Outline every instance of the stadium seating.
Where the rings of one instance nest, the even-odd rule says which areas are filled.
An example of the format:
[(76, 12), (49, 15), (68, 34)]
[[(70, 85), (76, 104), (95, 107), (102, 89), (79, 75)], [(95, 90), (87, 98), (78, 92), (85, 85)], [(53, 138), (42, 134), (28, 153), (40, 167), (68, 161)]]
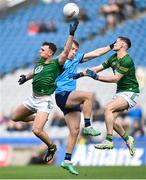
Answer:
[(139, 0), (135, 0), (135, 4), (136, 8), (137, 8), (142, 11), (145, 10), (146, 6), (146, 1), (144, 0), (143, 1)]
[[(65, 2), (47, 4), (41, 3), (34, 5), (29, 6), (27, 9), (21, 9), (4, 19), (0, 19), (0, 42), (1, 46), (0, 57), (1, 61), (0, 70), (0, 75), (4, 75), (8, 73), (12, 72), (16, 69), (21, 68), (25, 66), (30, 66), (38, 54), (39, 47), (43, 41), (52, 41), (58, 45), (59, 50), (63, 49), (64, 44), (67, 36), (67, 31), (68, 27), (68, 23), (65, 22), (63, 18), (62, 11)], [(100, 8), (104, 5), (102, 4), (107, 4), (108, 0), (96, 0), (97, 3), (93, 4), (93, 0), (89, 0), (85, 3), (82, 1), (79, 2), (80, 7), (86, 10), (90, 20), (86, 22), (81, 24), (76, 34), (76, 40), (84, 40), (81, 46), (80, 51), (87, 52), (98, 47), (104, 46), (114, 41), (118, 35), (124, 35), (130, 37), (133, 43), (133, 48), (131, 48), (130, 52), (135, 61), (137, 65), (146, 66), (146, 61), (142, 58), (146, 56), (145, 46), (146, 38), (144, 35), (145, 33), (145, 28), (141, 28), (146, 24), (146, 16), (141, 17), (136, 20), (130, 20), (118, 26), (115, 31), (107, 31), (105, 35), (101, 36), (97, 36), (93, 39), (88, 39), (93, 33), (94, 35), (104, 27), (106, 22), (105, 18), (100, 15)], [(50, 20), (54, 20), (58, 30), (56, 33), (42, 33), (35, 36), (29, 36), (27, 33), (28, 22), (32, 21), (39, 22), (43, 19), (46, 23)], [(146, 7), (146, 1), (135, 0), (136, 7), (140, 10), (144, 10)], [(92, 63), (87, 63), (86, 65), (92, 66), (96, 64), (94, 60)], [(107, 58), (107, 56), (103, 56), (98, 62), (100, 63), (103, 59)], [(140, 34), (140, 36), (137, 35)]]
[[(128, 20), (125, 24), (118, 26), (114, 32), (113, 31), (109, 31), (103, 36), (96, 36), (96, 37), (93, 41), (89, 40), (82, 45), (81, 50), (84, 52), (94, 49), (97, 47), (101, 47), (108, 44), (112, 42), (119, 36), (127, 36), (131, 39), (132, 43), (132, 47), (129, 51), (131, 55), (134, 59), (136, 65), (141, 66), (146, 66), (146, 60), (143, 58), (146, 56), (145, 47), (146, 38), (145, 35), (145, 29), (140, 27), (143, 27), (145, 23), (146, 25), (146, 18), (145, 16), (141, 18), (136, 20)], [(99, 58), (101, 59), (97, 62), (99, 63), (108, 57), (109, 57), (109, 54), (106, 55)], [(90, 66), (95, 65), (93, 61), (92, 65), (89, 61), (88, 63)], [(87, 66), (87, 62), (85, 65)], [(140, 36), (137, 35), (141, 34), (140, 35)]]

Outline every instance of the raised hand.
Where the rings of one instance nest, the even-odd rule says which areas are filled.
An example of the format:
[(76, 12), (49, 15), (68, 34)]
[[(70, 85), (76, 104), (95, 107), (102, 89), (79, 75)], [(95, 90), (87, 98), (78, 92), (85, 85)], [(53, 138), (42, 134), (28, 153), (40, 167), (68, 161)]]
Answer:
[(74, 34), (77, 28), (79, 23), (78, 19), (75, 19), (74, 23), (72, 24), (70, 24), (70, 26), (69, 31), (70, 35), (74, 36)]
[(25, 75), (20, 75), (20, 77), (18, 81), (19, 85), (20, 85), (24, 83), (28, 80), (27, 79)]
[(113, 43), (109, 45), (112, 50), (114, 47), (115, 42), (116, 44), (116, 41), (114, 42)]

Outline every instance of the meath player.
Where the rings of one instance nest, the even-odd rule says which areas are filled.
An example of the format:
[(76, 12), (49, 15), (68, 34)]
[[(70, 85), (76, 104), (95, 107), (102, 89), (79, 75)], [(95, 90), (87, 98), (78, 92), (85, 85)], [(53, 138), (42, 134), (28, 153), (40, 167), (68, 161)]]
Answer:
[[(68, 56), (70, 50), (72, 46), (74, 34), (76, 30), (78, 25), (78, 21), (76, 20), (73, 25), (70, 25), (70, 29), (69, 30), (70, 34), (68, 38), (63, 51), (59, 56), (58, 58), (54, 59), (53, 60), (53, 56), (57, 49), (55, 44), (46, 42), (43, 43), (40, 49), (40, 59), (37, 61), (35, 66), (33, 72), (27, 75), (21, 75), (19, 81), (18, 81), (20, 85), (31, 79), (33, 80), (32, 83), (32, 88), (33, 90), (32, 95), (25, 100), (22, 105), (21, 105), (13, 112), (12, 116), (12, 120), (15, 121), (22, 121), (26, 122), (33, 121), (32, 132), (39, 138), (47, 145), (48, 149), (45, 159), (46, 162), (50, 161), (53, 157), (57, 149), (55, 144), (52, 143), (47, 134), (43, 129), (48, 119), (48, 116), (53, 107), (52, 96), (52, 95), (56, 88), (56, 79), (62, 72), (62, 66), (65, 62)], [(35, 117), (31, 115), (35, 114), (33, 113), (36, 113)]]
[[(113, 49), (116, 53), (114, 54), (106, 61), (103, 64), (96, 67), (92, 68), (92, 70), (88, 69), (84, 72), (79, 73), (71, 75), (75, 79), (76, 79), (85, 75), (86, 75), (96, 80), (108, 83), (116, 83), (117, 85), (117, 90), (115, 96), (114, 96), (112, 101), (108, 103), (105, 107), (105, 118), (107, 133), (106, 139), (100, 144), (95, 145), (95, 148), (100, 149), (111, 149), (114, 147), (113, 140), (113, 130), (115, 130), (125, 141), (129, 149), (131, 155), (133, 156), (135, 152), (134, 143), (134, 138), (126, 133), (119, 121), (116, 118), (119, 114), (122, 111), (126, 110), (135, 106), (137, 102), (140, 93), (138, 81), (137, 81), (135, 73), (135, 66), (133, 60), (127, 52), (127, 51), (131, 46), (131, 42), (129, 38), (120, 36), (122, 37), (119, 37), (114, 45)], [(113, 75), (109, 76), (101, 76), (97, 74), (98, 72), (111, 67), (113, 71)]]

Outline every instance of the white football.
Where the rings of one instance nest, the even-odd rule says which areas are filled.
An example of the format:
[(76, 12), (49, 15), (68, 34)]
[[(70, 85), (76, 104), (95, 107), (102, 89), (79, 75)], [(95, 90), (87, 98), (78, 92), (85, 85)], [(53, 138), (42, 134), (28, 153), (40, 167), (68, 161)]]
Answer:
[(63, 13), (66, 17), (71, 18), (77, 17), (79, 14), (79, 8), (77, 4), (73, 3), (68, 3), (64, 6), (63, 11)]

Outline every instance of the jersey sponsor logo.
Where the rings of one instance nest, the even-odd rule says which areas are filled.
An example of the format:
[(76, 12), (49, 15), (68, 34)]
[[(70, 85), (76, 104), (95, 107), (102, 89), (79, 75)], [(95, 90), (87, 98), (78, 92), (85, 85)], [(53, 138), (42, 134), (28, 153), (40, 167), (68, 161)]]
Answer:
[(41, 93), (44, 93), (44, 89), (41, 89)]
[(117, 66), (119, 70), (126, 72), (128, 72), (129, 69), (125, 67), (119, 66), (120, 67)]
[(34, 71), (35, 75), (36, 74), (40, 73), (43, 69), (43, 66), (41, 64), (40, 66), (36, 67)]

